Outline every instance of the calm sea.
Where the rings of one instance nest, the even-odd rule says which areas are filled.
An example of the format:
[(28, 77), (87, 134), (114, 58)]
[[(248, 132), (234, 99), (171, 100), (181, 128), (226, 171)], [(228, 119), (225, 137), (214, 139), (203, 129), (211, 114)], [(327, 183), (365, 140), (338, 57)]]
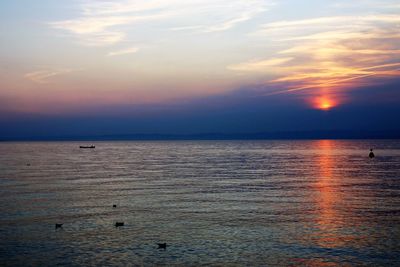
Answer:
[[(96, 149), (79, 149), (79, 142), (64, 142), (0, 143), (0, 266), (151, 266), (156, 265), (211, 266), (400, 266), (400, 141), (341, 141), (321, 140), (317, 141), (211, 141), (149, 142), (95, 142)], [(376, 158), (368, 159), (369, 148), (374, 148)], [(167, 243), (167, 249), (157, 249), (157, 243)], [(123, 227), (114, 227), (115, 222), (125, 222)], [(63, 228), (55, 229), (55, 223), (63, 223)]]

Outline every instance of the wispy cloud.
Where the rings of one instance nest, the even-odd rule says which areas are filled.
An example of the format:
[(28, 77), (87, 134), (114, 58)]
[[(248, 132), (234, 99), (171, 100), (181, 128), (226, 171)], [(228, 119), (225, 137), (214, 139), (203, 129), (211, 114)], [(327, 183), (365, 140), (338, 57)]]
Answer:
[[(283, 49), (279, 50), (269, 58), (252, 63), (246, 62), (228, 66), (229, 70), (240, 71), (267, 72), (280, 73), (279, 77), (268, 81), (272, 84), (276, 83), (285, 84), (281, 92), (290, 92), (308, 90), (313, 90), (319, 94), (322, 90), (326, 93), (358, 87), (364, 83), (369, 83), (372, 77), (386, 78), (400, 76), (400, 35), (398, 31), (398, 26), (400, 22), (400, 16), (391, 14), (378, 14), (380, 15), (341, 16), (321, 17), (299, 20), (279, 21), (263, 24), (254, 36), (265, 38), (279, 44)], [(277, 64), (263, 64), (272, 62)]]
[(43, 70), (39, 70), (27, 73), (24, 76), (25, 78), (30, 80), (35, 83), (42, 84), (47, 84), (52, 82), (51, 78), (65, 74), (70, 73), (78, 70), (70, 69), (41, 69)]
[[(272, 5), (272, 1), (254, 0), (245, 1), (235, 0), (201, 0), (188, 1), (180, 0), (153, 0), (145, 1), (127, 0), (115, 2), (109, 1), (91, 0), (87, 0), (80, 5), (80, 13), (78, 17), (71, 19), (61, 21), (51, 22), (50, 26), (55, 29), (60, 29), (68, 32), (74, 35), (79, 39), (81, 43), (92, 46), (103, 46), (112, 45), (123, 41), (129, 36), (132, 29), (137, 29), (139, 24), (155, 21), (160, 21), (176, 25), (171, 29), (180, 30), (197, 30), (200, 32), (215, 32), (228, 30), (241, 23), (250, 20), (258, 14), (265, 11)], [(197, 22), (196, 26), (183, 24), (193, 20)], [(164, 29), (167, 30), (172, 28), (170, 27)]]
[(211, 32), (224, 31), (232, 28), (236, 25), (243, 22), (250, 20), (258, 14), (263, 12), (267, 10), (267, 6), (261, 6), (257, 7), (253, 8), (245, 8), (244, 11), (240, 12), (234, 17), (230, 19), (228, 19), (218, 24), (204, 27), (203, 31), (206, 32)]
[(362, 6), (359, 2), (354, 1), (352, 2), (348, 1), (344, 2), (336, 2), (331, 4), (331, 8), (332, 7), (340, 9), (347, 9), (351, 8), (358, 9), (360, 8), (360, 6), (363, 8), (371, 8), (380, 10), (385, 9), (389, 9), (391, 10), (396, 9), (400, 9), (400, 4), (393, 0), (363, 0)]
[(190, 26), (174, 27), (170, 28), (171, 31), (184, 31), (195, 30), (199, 30), (204, 28), (204, 26), (198, 25), (194, 26)]
[(125, 31), (116, 29), (117, 26), (120, 26), (160, 19), (170, 16), (172, 14), (166, 13), (162, 13), (160, 14), (151, 15), (123, 16), (106, 16), (84, 17), (72, 20), (68, 20), (50, 23), (50, 26), (56, 29), (61, 29), (69, 32), (78, 37), (81, 43), (90, 46), (104, 46), (116, 44), (124, 40), (127, 34)]
[(285, 57), (283, 58), (275, 58), (264, 60), (257, 60), (231, 65), (230, 64), (227, 68), (230, 70), (238, 71), (253, 72), (266, 72), (271, 67), (278, 66), (288, 62), (294, 58), (289, 57)]
[(116, 51), (111, 52), (106, 55), (111, 56), (118, 56), (122, 55), (131, 54), (135, 53), (139, 51), (139, 48), (135, 47), (131, 47), (131, 48), (124, 49)]

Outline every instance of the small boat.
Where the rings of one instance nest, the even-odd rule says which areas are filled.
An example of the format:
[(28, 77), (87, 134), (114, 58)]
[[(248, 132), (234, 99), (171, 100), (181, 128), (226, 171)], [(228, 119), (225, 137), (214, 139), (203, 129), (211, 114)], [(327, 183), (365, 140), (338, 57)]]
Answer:
[(89, 146), (80, 146), (81, 149), (93, 149), (96, 147), (93, 145)]

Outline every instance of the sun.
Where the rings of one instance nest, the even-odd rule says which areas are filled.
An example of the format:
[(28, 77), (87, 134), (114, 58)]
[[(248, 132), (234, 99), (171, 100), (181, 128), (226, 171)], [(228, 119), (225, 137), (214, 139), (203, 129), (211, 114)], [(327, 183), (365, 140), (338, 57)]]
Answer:
[(333, 107), (332, 106), (332, 105), (330, 101), (325, 99), (320, 103), (320, 104), (319, 108), (323, 110), (328, 110)]
[(313, 100), (313, 107), (317, 109), (327, 111), (331, 109), (337, 105), (336, 101), (329, 97), (325, 96), (321, 97), (318, 97)]

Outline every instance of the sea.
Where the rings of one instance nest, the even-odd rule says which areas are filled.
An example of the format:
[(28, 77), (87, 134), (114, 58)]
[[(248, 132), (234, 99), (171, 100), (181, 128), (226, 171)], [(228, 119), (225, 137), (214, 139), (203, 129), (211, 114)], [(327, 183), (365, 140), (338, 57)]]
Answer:
[[(98, 142), (1, 142), (0, 147), (0, 266), (400, 266), (400, 140), (331, 140), (269, 141), (138, 141)], [(80, 145), (94, 145), (95, 149), (81, 149)], [(374, 148), (375, 158), (368, 158), (370, 148)], [(123, 222), (124, 226), (116, 227), (116, 222)], [(158, 247), (165, 242), (166, 248)]]

